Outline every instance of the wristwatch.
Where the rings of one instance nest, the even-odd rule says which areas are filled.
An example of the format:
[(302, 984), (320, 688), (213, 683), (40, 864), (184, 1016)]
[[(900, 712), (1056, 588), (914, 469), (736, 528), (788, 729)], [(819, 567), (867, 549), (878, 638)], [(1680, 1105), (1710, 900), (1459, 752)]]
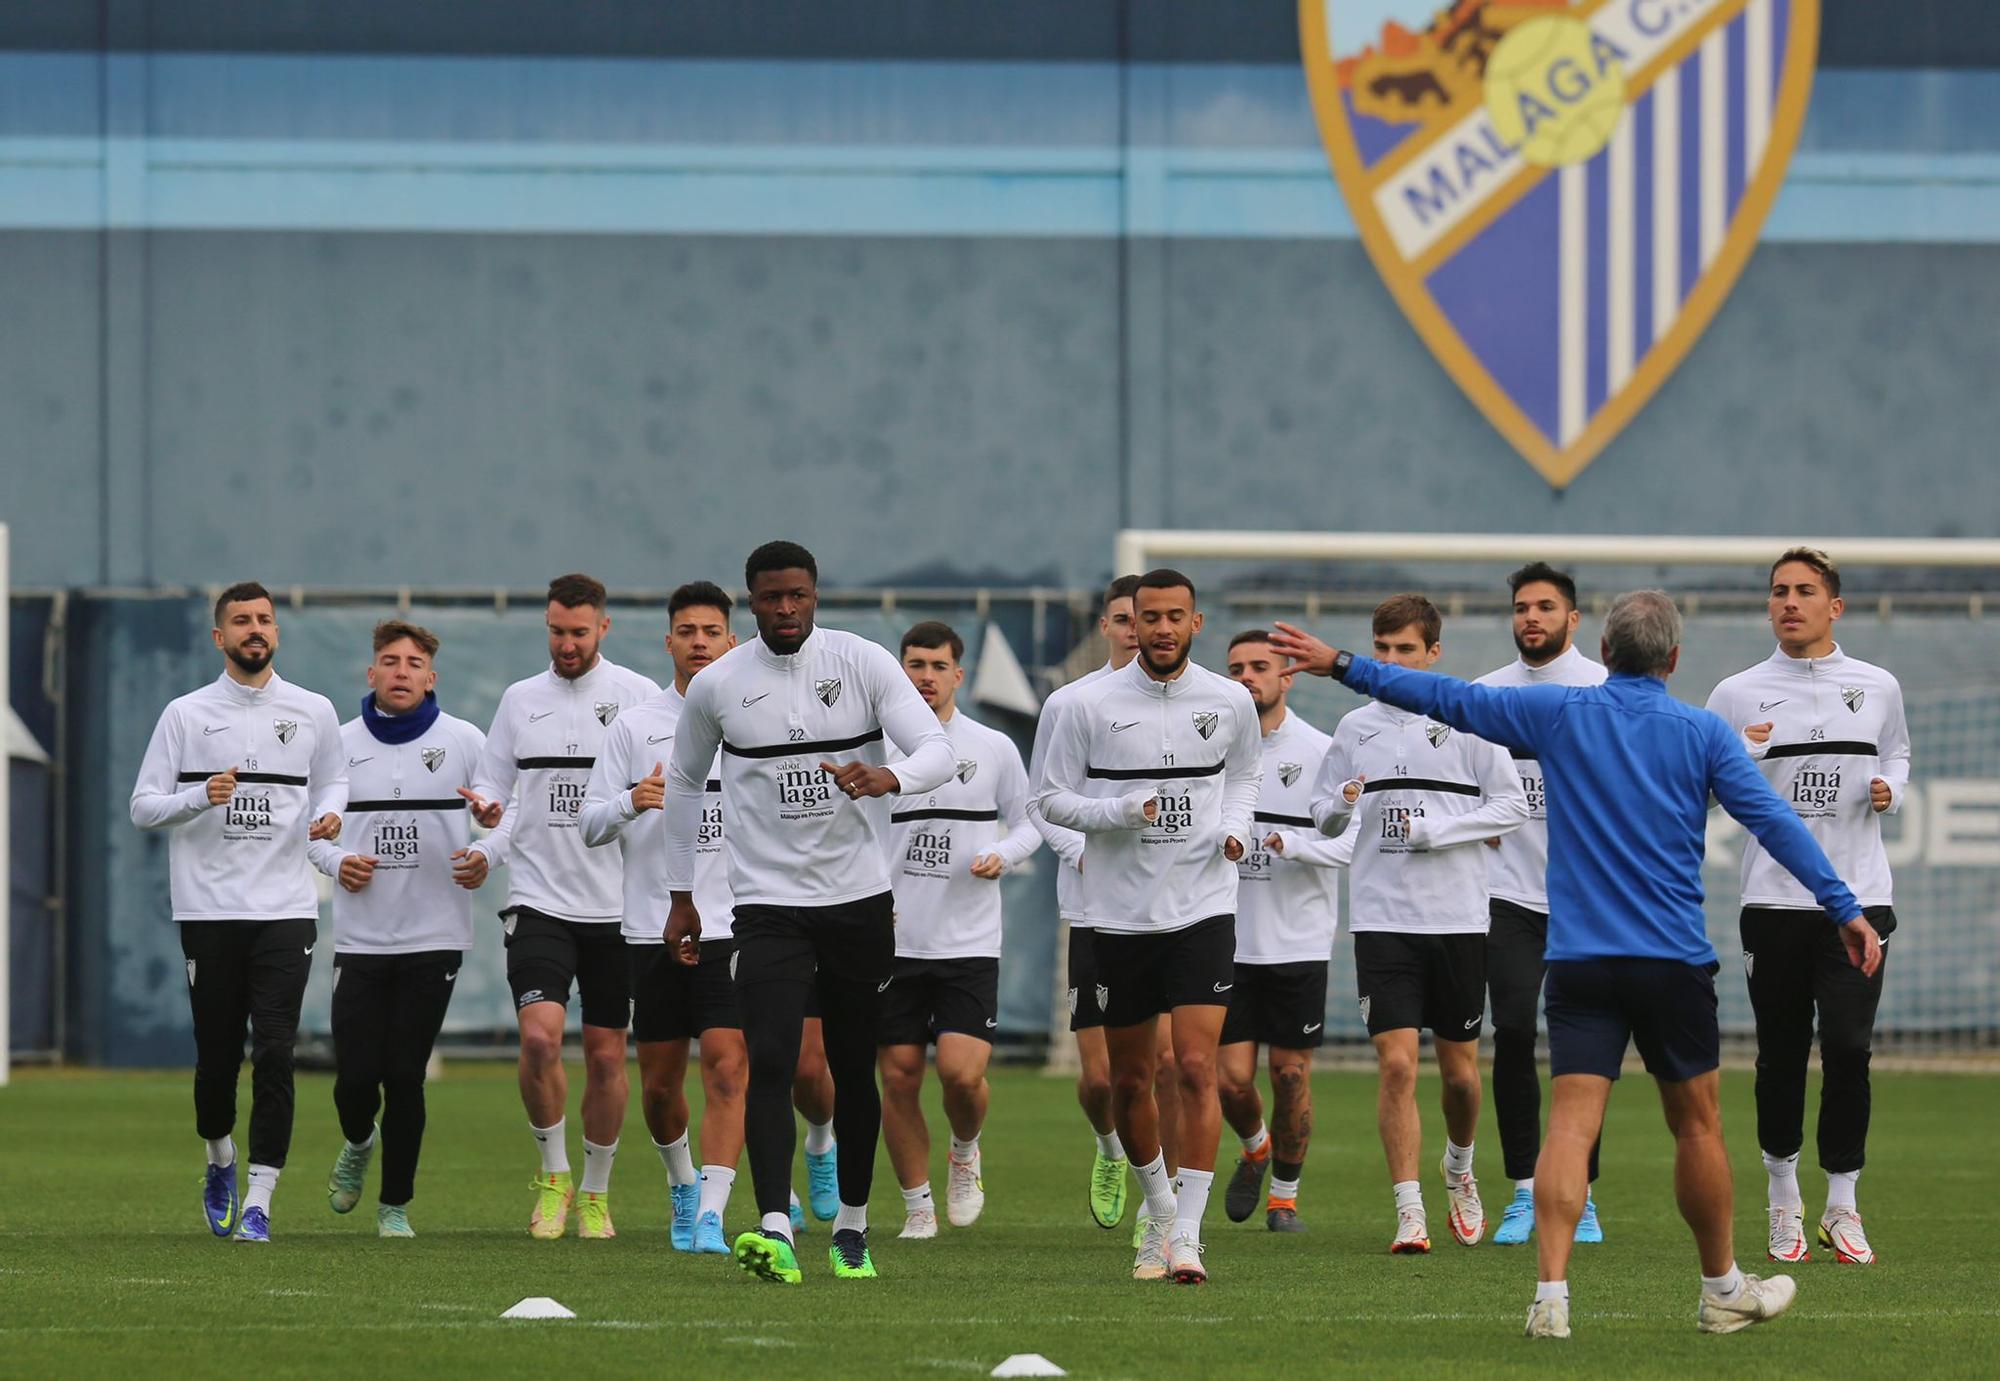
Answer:
[(1353, 661), (1353, 654), (1344, 650), (1336, 650), (1329, 674), (1333, 679), (1344, 683), (1346, 675)]

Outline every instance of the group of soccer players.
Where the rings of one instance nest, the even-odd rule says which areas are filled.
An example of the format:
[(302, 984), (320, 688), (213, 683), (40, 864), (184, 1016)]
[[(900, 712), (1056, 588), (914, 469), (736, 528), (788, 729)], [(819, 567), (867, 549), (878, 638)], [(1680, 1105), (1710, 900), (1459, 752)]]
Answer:
[[(675, 1248), (731, 1256), (758, 1278), (796, 1283), (806, 1213), (831, 1224), (830, 1269), (841, 1279), (875, 1276), (867, 1222), (877, 1141), (886, 1136), (910, 1240), (939, 1233), (920, 1090), (932, 1048), (947, 1124), (945, 1218), (969, 1227), (985, 1204), (981, 1158), (1002, 938), (999, 880), (1047, 843), (1054, 855), (1080, 1104), (1096, 1140), (1088, 1207), (1099, 1227), (1119, 1226), (1137, 1181), (1134, 1278), (1205, 1281), (1202, 1228), (1225, 1121), (1242, 1143), (1223, 1197), (1226, 1217), (1296, 1234), (1341, 869), (1348, 870), (1358, 1005), (1378, 1061), (1377, 1120), (1396, 1211), (1392, 1253), (1430, 1251), (1415, 1081), (1426, 1029), (1444, 1088), (1443, 1200), (1452, 1237), (1469, 1246), (1487, 1235), (1473, 1152), (1483, 1093), (1477, 1046), (1491, 1006), (1495, 1111), (1511, 1197), (1492, 1240), (1528, 1241), (1542, 1116), (1535, 1036), (1548, 923), (1546, 799), (1538, 763), (1433, 720), (1370, 700), (1325, 734), (1287, 707), (1292, 667), (1263, 629), (1236, 634), (1219, 675), (1191, 660), (1204, 623), (1191, 580), (1168, 569), (1114, 580), (1102, 600), (1109, 662), (1048, 697), (1026, 766), (1010, 739), (959, 709), (964, 643), (945, 623), (910, 627), (897, 653), (816, 623), (818, 566), (802, 546), (771, 541), (745, 565), (756, 636), (738, 644), (730, 595), (706, 580), (679, 587), (668, 601), (669, 688), (606, 659), (607, 591), (589, 576), (560, 576), (548, 589), (548, 666), (505, 690), (488, 732), (440, 710), (437, 635), (401, 619), (378, 624), (357, 718), (276, 675), (276, 608), (261, 585), (233, 585), (214, 605), (222, 676), (165, 708), (131, 796), (135, 825), (172, 828), (170, 872), (196, 1034), (196, 1129), (208, 1144), (203, 1213), (216, 1236), (266, 1242), (293, 1116), (292, 1051), (319, 911), (307, 863), (333, 879), (335, 1101), (343, 1137), (327, 1185), (334, 1212), (356, 1208), (379, 1143), (378, 1233), (406, 1238), (424, 1121), (424, 1073), (474, 930), (472, 896), (496, 864), (510, 870), (502, 926), (519, 1030), (519, 1089), (538, 1157), (528, 1229), (537, 1238), (614, 1236), (608, 1188), (627, 1106), (627, 1032), (637, 1045), (643, 1121), (666, 1170)], [(1840, 573), (1824, 554), (1799, 547), (1771, 568), (1772, 657), (1716, 686), (1709, 702), (1833, 859), (1885, 939), (1896, 925), (1878, 816), (1901, 805), (1911, 757), (1898, 682), (1839, 649)], [(1742, 950), (1756, 1021), (1758, 1134), (1769, 1176), (1771, 1257), (1808, 1257), (1797, 1165), (1815, 1023), (1824, 1067), (1817, 1150), (1829, 1187), (1817, 1239), (1845, 1263), (1874, 1260), (1854, 1200), (1869, 1118), (1869, 1046), (1883, 976), (1858, 972), (1812, 895), (1751, 839), (1743, 855)], [(1537, 562), (1510, 576), (1516, 659), (1483, 682), (1595, 686), (1606, 672), (1573, 644), (1581, 614), (1571, 577)], [(1441, 656), (1442, 616), (1422, 595), (1397, 595), (1373, 613), (1373, 658), (1422, 670)], [(572, 986), (583, 1028), (582, 1175), (571, 1179), (563, 1047)], [(246, 1186), (239, 1186), (233, 1131), (246, 1024), (254, 1072)], [(730, 1241), (723, 1224), (746, 1149), (758, 1224)], [(796, 1110), (807, 1122), (808, 1204), (791, 1192)], [(703, 1096), (697, 1148), (684, 1084), (695, 1041)], [(1594, 1199), (1586, 1198), (1575, 1241), (1602, 1241)], [(1269, 1109), (1258, 1092), (1259, 1045), (1269, 1070)]]

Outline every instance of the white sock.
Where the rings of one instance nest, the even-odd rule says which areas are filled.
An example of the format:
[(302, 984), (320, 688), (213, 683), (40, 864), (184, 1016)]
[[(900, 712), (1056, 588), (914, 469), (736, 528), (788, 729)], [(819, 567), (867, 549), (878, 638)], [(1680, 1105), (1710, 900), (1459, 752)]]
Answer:
[(703, 1165), (700, 1170), (698, 1217), (713, 1212), (720, 1218), (725, 1216), (727, 1205), (737, 1173), (734, 1168), (717, 1165)]
[(1270, 1142), (1267, 1126), (1260, 1122), (1256, 1132), (1248, 1138), (1242, 1138), (1243, 1149), (1248, 1154), (1253, 1156)]
[(566, 1119), (559, 1119), (556, 1123), (546, 1128), (536, 1127), (531, 1123), (531, 1133), (539, 1144), (542, 1170), (543, 1174), (555, 1174), (568, 1173), (570, 1169), (566, 1145)]
[(1723, 1276), (1713, 1278), (1702, 1276), (1702, 1283), (1705, 1291), (1716, 1296), (1725, 1302), (1735, 1299), (1744, 1288), (1744, 1276), (1733, 1261), (1731, 1267)]
[(379, 1128), (372, 1125), (369, 1134), (365, 1141), (359, 1142), (347, 1142), (349, 1149), (358, 1153), (372, 1150), (377, 1140)]
[(614, 1141), (608, 1145), (598, 1145), (585, 1137), (583, 1143), (585, 1158), (585, 1167), (579, 1188), (582, 1193), (606, 1194), (618, 1143)]
[(1829, 1212), (1837, 1208), (1856, 1211), (1856, 1192), (1859, 1170), (1851, 1172), (1828, 1172), (1827, 1208)]
[(1472, 1145), (1458, 1146), (1447, 1139), (1445, 1162), (1445, 1173), (1453, 1180), (1463, 1179), (1472, 1173), (1474, 1151)]
[(1548, 1300), (1567, 1301), (1569, 1296), (1566, 1280), (1539, 1281), (1535, 1298), (1538, 1302)]
[(1270, 1185), (1269, 1195), (1272, 1200), (1290, 1200), (1295, 1201), (1298, 1193), (1299, 1180), (1281, 1180), (1274, 1178)]
[(767, 1213), (761, 1216), (760, 1229), (763, 1236), (781, 1238), (788, 1243), (792, 1242), (792, 1225), (787, 1213)]
[(1517, 1193), (1525, 1193), (1532, 1196), (1534, 1189), (1534, 1181), (1533, 1177), (1515, 1181), (1515, 1188)]
[(1213, 1171), (1203, 1171), (1183, 1168), (1177, 1178), (1175, 1184), (1175, 1207), (1173, 1237), (1188, 1237), (1198, 1246), (1201, 1240), (1201, 1220), (1205, 1211), (1214, 1176)]
[(914, 1189), (906, 1188), (901, 1191), (907, 1215), (923, 1211), (935, 1211), (930, 1185), (927, 1181)]
[(1161, 1152), (1147, 1165), (1133, 1167), (1138, 1178), (1145, 1201), (1146, 1216), (1171, 1223), (1176, 1214), (1176, 1201), (1172, 1181), (1165, 1168), (1164, 1156)]
[(235, 1164), (236, 1150), (231, 1136), (225, 1135), (222, 1139), (205, 1141), (208, 1163), (215, 1166), (229, 1166)]
[(952, 1159), (962, 1162), (969, 1162), (979, 1155), (979, 1139), (977, 1135), (969, 1141), (961, 1141), (955, 1134), (950, 1137), (950, 1155)]
[(1800, 1208), (1803, 1202), (1797, 1178), (1798, 1153), (1785, 1157), (1775, 1157), (1767, 1153), (1762, 1156), (1768, 1179), (1768, 1200), (1771, 1206)]
[(851, 1206), (842, 1201), (835, 1218), (832, 1231), (836, 1233), (848, 1230), (865, 1232), (867, 1228), (867, 1205)]
[(1099, 1153), (1109, 1160), (1125, 1160), (1126, 1152), (1118, 1135), (1115, 1130), (1107, 1134), (1096, 1134), (1096, 1141)]
[(832, 1121), (824, 1123), (813, 1123), (808, 1120), (805, 1147), (806, 1153), (814, 1155), (823, 1155), (835, 1149)]
[(251, 1208), (260, 1208), (269, 1214), (275, 1188), (281, 1172), (280, 1168), (252, 1163), (248, 1169), (248, 1187), (244, 1197), (243, 1206), (246, 1211)]
[(667, 1171), (671, 1185), (683, 1185), (697, 1183), (697, 1176), (690, 1151), (688, 1135), (685, 1131), (675, 1142), (664, 1144), (653, 1141)]
[(1424, 1211), (1420, 1182), (1414, 1180), (1395, 1182), (1392, 1187), (1398, 1212), (1410, 1209), (1420, 1212)]

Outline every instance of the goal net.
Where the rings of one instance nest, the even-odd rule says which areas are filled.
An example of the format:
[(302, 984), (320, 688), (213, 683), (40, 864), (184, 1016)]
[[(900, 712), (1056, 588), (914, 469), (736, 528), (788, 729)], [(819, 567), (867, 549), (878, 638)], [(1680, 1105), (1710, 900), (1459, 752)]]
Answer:
[[(1911, 789), (1899, 814), (1883, 818), (1900, 920), (1878, 1019), (1879, 1048), (1899, 1052), (2000, 1052), (2000, 623), (1986, 614), (2000, 587), (2000, 541), (1842, 539), (1125, 531), (1116, 538), (1117, 571), (1178, 567), (1197, 583), (1207, 624), (1196, 656), (1219, 671), (1230, 635), (1280, 618), (1304, 624), (1338, 646), (1367, 647), (1370, 611), (1384, 596), (1406, 590), (1424, 591), (1445, 614), (1440, 671), (1473, 678), (1514, 659), (1506, 573), (1530, 560), (1548, 561), (1576, 575), (1584, 617), (1577, 642), (1594, 658), (1602, 613), (1617, 591), (1656, 586), (1675, 593), (1687, 622), (1673, 694), (1700, 705), (1718, 680), (1767, 657), (1774, 645), (1763, 598), (1771, 559), (1800, 542), (1827, 550), (1842, 568), (1846, 611), (1835, 631), (1845, 651), (1889, 668), (1903, 683), (1914, 751)], [(1710, 934), (1725, 962), (1718, 986), (1725, 1033), (1747, 1038), (1753, 1031), (1737, 936), (1741, 828), (1717, 811), (1710, 828), (1704, 874)], [(1343, 916), (1329, 989), (1328, 1035), (1364, 1040), (1355, 998), (1343, 892)], [(1291, 691), (1293, 710), (1326, 730), (1359, 703), (1351, 691), (1308, 677)]]

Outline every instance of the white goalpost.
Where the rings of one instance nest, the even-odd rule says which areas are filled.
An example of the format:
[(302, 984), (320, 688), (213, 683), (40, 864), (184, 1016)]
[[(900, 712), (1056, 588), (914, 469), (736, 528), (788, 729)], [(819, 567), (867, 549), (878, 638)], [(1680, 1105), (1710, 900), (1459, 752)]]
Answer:
[(1621, 536), (1617, 535), (1313, 532), (1268, 532), (1237, 530), (1126, 529), (1117, 533), (1113, 555), (1113, 573), (1141, 573), (1166, 559), (1354, 561), (1406, 560), (1439, 563), (1500, 562), (1542, 560), (1558, 563), (1681, 566), (1759, 565), (1790, 546), (1807, 545), (1835, 552), (1844, 566), (1909, 566), (1943, 568), (2000, 568), (2000, 540), (1978, 539)]

